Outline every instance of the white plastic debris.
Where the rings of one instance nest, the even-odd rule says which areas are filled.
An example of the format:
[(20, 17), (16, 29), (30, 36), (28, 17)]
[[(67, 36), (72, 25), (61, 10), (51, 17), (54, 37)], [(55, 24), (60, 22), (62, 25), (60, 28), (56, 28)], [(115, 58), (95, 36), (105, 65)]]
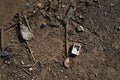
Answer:
[(31, 40), (32, 38), (32, 34), (29, 30), (28, 27), (21, 23), (20, 24), (20, 31), (22, 36), (24, 40)]
[(77, 54), (78, 56), (81, 48), (81, 45), (79, 44), (74, 43), (73, 46), (71, 54), (73, 54), (77, 56)]

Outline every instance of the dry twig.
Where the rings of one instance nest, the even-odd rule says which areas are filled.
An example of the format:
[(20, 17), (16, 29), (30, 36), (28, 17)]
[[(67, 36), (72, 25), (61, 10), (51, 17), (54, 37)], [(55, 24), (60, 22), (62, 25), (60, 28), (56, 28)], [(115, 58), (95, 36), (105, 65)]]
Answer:
[(4, 47), (3, 40), (3, 26), (1, 29), (1, 50), (2, 52)]
[(22, 70), (32, 77), (33, 77), (33, 75), (25, 69), (23, 68), (21, 68)]
[(65, 39), (66, 51), (66, 56), (68, 56), (68, 33), (67, 35), (68, 29), (68, 23), (66, 24), (65, 33)]
[(33, 62), (36, 62), (35, 58), (33, 54), (34, 53), (29, 46), (27, 41), (25, 41), (26, 43), (27, 48), (28, 48), (33, 60)]
[(29, 64), (21, 66), (25, 68), (33, 67), (40, 61), (36, 61), (34, 64)]

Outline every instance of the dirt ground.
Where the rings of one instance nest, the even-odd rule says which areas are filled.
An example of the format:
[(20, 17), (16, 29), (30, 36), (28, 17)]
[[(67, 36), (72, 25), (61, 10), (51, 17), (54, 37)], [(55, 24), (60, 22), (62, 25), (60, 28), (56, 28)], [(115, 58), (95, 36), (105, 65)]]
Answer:
[[(30, 1), (22, 0), (0, 0), (0, 29), (3, 26), (4, 31), (3, 36), (3, 49), (7, 48), (10, 51), (12, 51), (13, 56), (8, 58), (0, 58), (0, 80), (120, 80), (120, 0), (28, 0)], [(69, 7), (69, 5), (76, 8), (72, 16), (68, 22), (69, 29), (68, 30), (68, 40), (69, 48), (74, 44), (72, 43), (77, 43), (81, 44), (81, 48), (80, 55), (73, 58), (70, 57), (71, 68), (67, 69), (63, 66), (63, 63), (66, 58), (65, 53), (65, 26), (61, 25), (65, 17)], [(29, 47), (33, 53), (35, 60), (34, 60), (27, 47), (25, 41), (22, 41), (19, 35), (17, 23), (18, 19), (16, 18), (16, 14), (20, 14), (22, 18), (22, 22), (25, 23), (25, 20), (23, 19), (23, 15), (27, 16), (31, 29), (34, 36), (34, 39), (27, 41)], [(79, 25), (82, 25), (86, 31), (77, 33), (75, 28)]]

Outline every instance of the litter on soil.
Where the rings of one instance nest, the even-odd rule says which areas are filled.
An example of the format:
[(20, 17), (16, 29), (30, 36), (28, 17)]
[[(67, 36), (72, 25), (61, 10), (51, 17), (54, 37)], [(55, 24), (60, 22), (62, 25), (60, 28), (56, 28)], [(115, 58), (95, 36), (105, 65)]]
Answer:
[(77, 55), (75, 56), (79, 55), (81, 49), (81, 45), (79, 44), (74, 43), (73, 46), (71, 53), (71, 55)]
[(84, 30), (83, 26), (80, 26), (76, 27), (76, 32), (84, 32)]
[(70, 62), (69, 58), (70, 57), (66, 58), (65, 62), (64, 60), (64, 65), (66, 68), (70, 68)]
[[(119, 17), (120, 1), (118, 0), (28, 0), (0, 0), (0, 24), (2, 28), (0, 28), (1, 34), (1, 42), (0, 47), (1, 45), (0, 62), (0, 80), (120, 80), (119, 72), (120, 74), (120, 54), (119, 56), (120, 48), (120, 35), (119, 37), (120, 31), (120, 21)], [(10, 47), (11, 51), (5, 49), (6, 47)], [(20, 15), (18, 19), (18, 14)], [(22, 42), (22, 38), (24, 41)]]

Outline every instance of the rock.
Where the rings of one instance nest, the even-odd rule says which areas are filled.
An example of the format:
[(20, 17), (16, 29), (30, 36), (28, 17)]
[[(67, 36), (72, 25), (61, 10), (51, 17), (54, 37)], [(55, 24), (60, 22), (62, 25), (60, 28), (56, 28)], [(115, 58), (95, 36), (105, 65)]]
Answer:
[(20, 31), (22, 36), (24, 40), (31, 40), (32, 38), (32, 34), (29, 30), (28, 27), (21, 23), (20, 24)]

